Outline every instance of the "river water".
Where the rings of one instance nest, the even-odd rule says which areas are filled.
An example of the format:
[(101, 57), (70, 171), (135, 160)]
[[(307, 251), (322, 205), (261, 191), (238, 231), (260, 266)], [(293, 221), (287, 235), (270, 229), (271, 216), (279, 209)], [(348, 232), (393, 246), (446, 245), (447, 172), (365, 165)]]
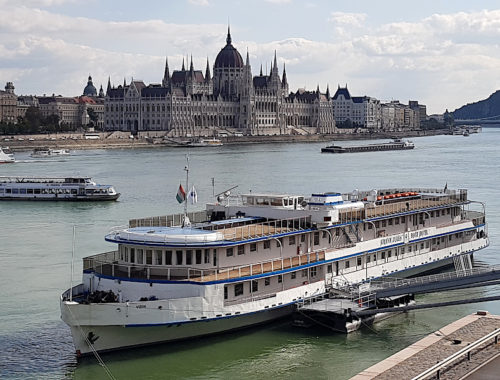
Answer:
[[(309, 194), (327, 191), (349, 192), (353, 190), (389, 187), (441, 187), (469, 189), (469, 199), (485, 201), (491, 246), (475, 254), (476, 261), (488, 264), (499, 264), (500, 232), (500, 148), (500, 129), (486, 128), (482, 133), (469, 136), (438, 136), (414, 138), (416, 148), (411, 151), (375, 152), (340, 155), (318, 153), (324, 144), (263, 144), (190, 149), (177, 148), (77, 151), (63, 159), (30, 159), (28, 152), (16, 154), (17, 164), (0, 166), (0, 175), (43, 176), (89, 175), (99, 183), (113, 184), (122, 195), (118, 202), (102, 203), (0, 202), (0, 378), (5, 379), (106, 379), (106, 373), (93, 357), (76, 362), (69, 329), (60, 319), (59, 296), (70, 284), (72, 241), (72, 227), (76, 225), (74, 285), (81, 279), (82, 257), (115, 248), (102, 238), (111, 227), (126, 224), (128, 219), (183, 212), (175, 197), (179, 183), (185, 180), (185, 154), (190, 154), (190, 181), (197, 187), (199, 202), (193, 209), (201, 209), (206, 202), (212, 200), (212, 177), (216, 193), (236, 185), (239, 192), (249, 191)], [(500, 303), (492, 302), (413, 312), (398, 316), (346, 336), (324, 329), (305, 330), (292, 327), (285, 321), (243, 331), (181, 343), (163, 345), (102, 355), (107, 367), (116, 379), (219, 379), (242, 378), (262, 379), (281, 378), (297, 379), (310, 378), (346, 379), (454, 320), (480, 309), (500, 314)], [(421, 301), (432, 302), (458, 297), (469, 297), (499, 294), (500, 286), (422, 296)], [(341, 142), (346, 145), (360, 142)]]

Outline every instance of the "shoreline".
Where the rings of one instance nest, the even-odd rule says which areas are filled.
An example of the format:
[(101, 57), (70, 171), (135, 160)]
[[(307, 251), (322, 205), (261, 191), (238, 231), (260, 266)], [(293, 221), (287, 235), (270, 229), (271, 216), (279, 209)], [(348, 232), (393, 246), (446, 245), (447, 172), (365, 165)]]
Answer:
[[(193, 148), (145, 135), (132, 139), (120, 137), (114, 137), (112, 133), (105, 137), (106, 133), (102, 133), (103, 138), (95, 140), (85, 139), (82, 134), (64, 134), (9, 136), (0, 137), (0, 146), (7, 147), (14, 152), (30, 151), (36, 148), (46, 147), (51, 148), (77, 150), (104, 149), (160, 148), (164, 147), (179, 148)], [(338, 141), (359, 140), (390, 139), (394, 137), (405, 138), (440, 135), (448, 134), (448, 130), (422, 130), (399, 132), (388, 132), (369, 134), (362, 134), (342, 133), (323, 135), (295, 135), (251, 136), (231, 136), (219, 138), (224, 145), (262, 144), (283, 143), (312, 143)]]

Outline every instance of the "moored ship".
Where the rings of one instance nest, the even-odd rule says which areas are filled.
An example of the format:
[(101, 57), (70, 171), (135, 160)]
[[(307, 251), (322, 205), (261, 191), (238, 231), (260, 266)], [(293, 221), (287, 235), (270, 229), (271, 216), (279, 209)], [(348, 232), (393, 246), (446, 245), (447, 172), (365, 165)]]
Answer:
[(384, 143), (374, 144), (361, 145), (357, 146), (345, 146), (345, 147), (334, 145), (328, 146), (321, 149), (321, 153), (344, 153), (367, 152), (378, 151), (401, 150), (405, 150), (414, 149), (414, 142), (408, 141), (401, 139), (393, 139), (393, 141)]
[(97, 184), (88, 177), (34, 177), (8, 176), (0, 176), (0, 200), (25, 200), (48, 201), (101, 201), (116, 200), (121, 195), (110, 185), (103, 185)]
[(35, 148), (31, 154), (30, 155), (31, 157), (36, 158), (47, 158), (59, 156), (65, 156), (70, 155), (70, 151), (67, 149), (61, 149), (41, 148)]
[(229, 197), (207, 205), (205, 211), (133, 220), (126, 227), (114, 229), (105, 236), (106, 241), (117, 245), (115, 250), (83, 258), (83, 282), (63, 293), (60, 300), (62, 319), (70, 326), (77, 354), (82, 354), (184, 339), (228, 331), (265, 322), (291, 314), (296, 304), (311, 296), (323, 294), (331, 287), (342, 287), (385, 276), (407, 277), (449, 265), (458, 257), (469, 257), (476, 251), (488, 245), (484, 206), (468, 199), (466, 190), (400, 188), (346, 193), (318, 193), (308, 197), (289, 194), (244, 194), (238, 197)]

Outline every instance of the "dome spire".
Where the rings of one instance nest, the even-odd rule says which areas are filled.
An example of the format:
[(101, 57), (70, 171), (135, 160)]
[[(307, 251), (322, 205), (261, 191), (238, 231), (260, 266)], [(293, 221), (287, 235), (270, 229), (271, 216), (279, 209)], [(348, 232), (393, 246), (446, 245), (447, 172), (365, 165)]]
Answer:
[(232, 41), (231, 35), (230, 32), (230, 26), (228, 22), (228, 31), (226, 41), (227, 45), (231, 45)]

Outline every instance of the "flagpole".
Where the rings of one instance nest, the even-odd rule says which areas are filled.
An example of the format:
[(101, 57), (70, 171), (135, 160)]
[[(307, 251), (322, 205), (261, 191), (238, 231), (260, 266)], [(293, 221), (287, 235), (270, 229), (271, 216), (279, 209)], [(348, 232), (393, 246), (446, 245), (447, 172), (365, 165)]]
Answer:
[(186, 198), (184, 202), (184, 221), (183, 223), (184, 225), (187, 217), (188, 200), (189, 190), (189, 155), (186, 155), (186, 165), (184, 170), (186, 171), (186, 191), (187, 193)]

